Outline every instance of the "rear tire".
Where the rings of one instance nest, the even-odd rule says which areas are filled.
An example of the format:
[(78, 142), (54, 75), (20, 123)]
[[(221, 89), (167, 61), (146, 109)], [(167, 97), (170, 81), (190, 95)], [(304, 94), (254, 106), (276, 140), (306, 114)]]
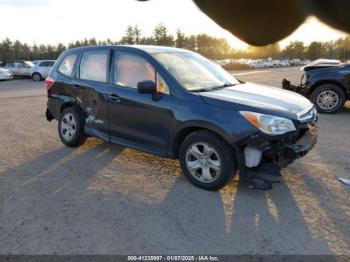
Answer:
[(58, 132), (62, 143), (69, 147), (76, 147), (82, 145), (86, 141), (87, 137), (84, 132), (84, 114), (80, 108), (74, 107), (65, 108), (61, 114), (58, 124)]
[(33, 73), (32, 75), (32, 79), (35, 81), (41, 81), (42, 79), (42, 77), (40, 73)]
[(333, 84), (325, 84), (318, 87), (312, 92), (311, 97), (310, 97), (312, 102), (314, 103), (316, 107), (318, 112), (323, 113), (329, 113), (327, 114), (335, 113), (341, 108), (343, 107), (346, 101), (346, 97), (342, 89), (339, 87)]
[(192, 133), (185, 138), (180, 147), (179, 154), (180, 165), (184, 174), (192, 184), (200, 188), (208, 190), (217, 190), (225, 186), (233, 176), (236, 170), (234, 159), (233, 148), (228, 145), (224, 140), (215, 134), (208, 131), (203, 130)]

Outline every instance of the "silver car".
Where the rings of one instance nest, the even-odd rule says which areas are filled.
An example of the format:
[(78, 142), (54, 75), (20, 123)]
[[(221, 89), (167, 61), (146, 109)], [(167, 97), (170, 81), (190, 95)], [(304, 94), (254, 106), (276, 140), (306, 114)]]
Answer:
[(17, 76), (26, 77), (24, 76), (30, 77), (31, 75), (31, 70), (34, 66), (30, 61), (16, 60), (10, 60), (12, 61), (7, 61), (2, 63), (2, 67), (3, 67), (12, 73), (13, 76)]
[(12, 73), (8, 70), (4, 68), (0, 68), (0, 80), (5, 80), (12, 79), (13, 77)]
[(36, 81), (40, 81), (46, 78), (48, 75), (55, 62), (55, 60), (41, 60), (39, 61), (34, 61), (36, 62), (34, 66), (31, 71), (31, 75), (33, 80)]

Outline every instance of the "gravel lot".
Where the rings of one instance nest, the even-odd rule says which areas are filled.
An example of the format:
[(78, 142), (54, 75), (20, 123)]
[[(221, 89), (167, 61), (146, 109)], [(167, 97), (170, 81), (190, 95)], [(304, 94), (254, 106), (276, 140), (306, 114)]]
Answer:
[[(320, 131), (318, 144), (310, 154), (294, 163), (283, 171), (282, 183), (270, 191), (249, 190), (236, 179), (228, 186), (219, 192), (210, 192), (194, 188), (182, 175), (177, 161), (169, 160), (116, 145), (108, 144), (96, 139), (89, 139), (81, 148), (73, 149), (64, 147), (59, 140), (57, 133), (57, 122), (47, 122), (44, 117), (46, 99), (43, 84), (26, 79), (0, 82), (0, 254), (202, 254), (341, 254), (350, 255), (350, 188), (337, 181), (337, 176), (350, 178), (350, 104), (336, 115), (321, 115), (319, 122)], [(297, 68), (233, 72), (242, 80), (279, 86), (284, 76), (296, 82), (300, 81), (300, 73)]]

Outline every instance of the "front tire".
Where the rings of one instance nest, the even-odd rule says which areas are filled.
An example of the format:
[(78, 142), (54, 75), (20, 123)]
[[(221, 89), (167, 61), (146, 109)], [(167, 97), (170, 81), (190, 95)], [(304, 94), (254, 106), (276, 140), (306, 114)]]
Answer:
[(317, 109), (318, 112), (323, 113), (336, 113), (339, 109), (343, 107), (346, 101), (346, 97), (342, 89), (339, 87), (333, 84), (325, 84), (318, 87), (312, 92), (311, 96), (311, 100), (315, 105)]
[(85, 121), (83, 112), (78, 108), (73, 107), (65, 108), (61, 114), (58, 125), (58, 132), (62, 143), (69, 147), (76, 147), (82, 145), (86, 141), (87, 137), (84, 132), (84, 121)]
[(192, 184), (200, 188), (208, 190), (217, 190), (225, 186), (229, 182), (236, 170), (234, 159), (233, 149), (221, 138), (215, 134), (205, 130), (192, 133), (185, 138), (180, 147), (179, 154), (180, 165), (184, 174)]

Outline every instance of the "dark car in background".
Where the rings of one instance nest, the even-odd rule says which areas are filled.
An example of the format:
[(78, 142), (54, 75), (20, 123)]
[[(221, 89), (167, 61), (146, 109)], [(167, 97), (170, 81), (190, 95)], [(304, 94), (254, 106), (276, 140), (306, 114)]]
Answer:
[(239, 81), (219, 66), (196, 53), (181, 49), (149, 46), (100, 46), (73, 49), (67, 50), (60, 55), (45, 83), (48, 96), (46, 116), (48, 120), (58, 119), (58, 136), (66, 146), (73, 147), (81, 145), (86, 140), (87, 136), (91, 136), (165, 157), (179, 159), (184, 174), (194, 185), (206, 189), (215, 190), (225, 186), (238, 169), (242, 174), (248, 168), (257, 167), (264, 162), (275, 162), (283, 166), (308, 153), (317, 141), (316, 111), (312, 103), (303, 96), (276, 88)]
[(319, 59), (301, 68), (303, 73), (300, 85), (293, 85), (287, 79), (283, 79), (282, 84), (283, 89), (293, 91), (303, 95), (310, 99), (315, 105), (318, 111), (322, 113), (334, 113), (343, 107), (346, 101), (350, 99), (350, 64), (339, 62), (341, 61), (333, 60)]

